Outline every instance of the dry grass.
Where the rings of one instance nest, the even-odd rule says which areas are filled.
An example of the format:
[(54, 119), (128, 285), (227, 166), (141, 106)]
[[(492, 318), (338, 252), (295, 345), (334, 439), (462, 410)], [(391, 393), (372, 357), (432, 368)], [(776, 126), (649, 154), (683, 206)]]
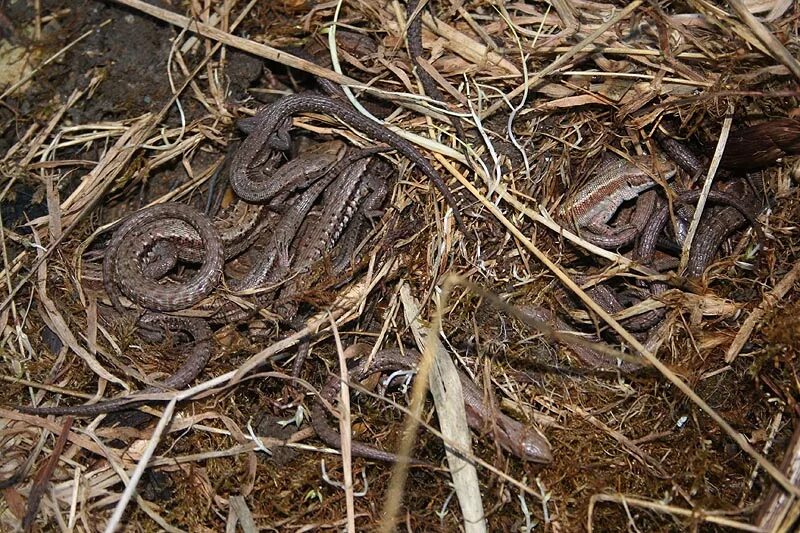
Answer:
[[(5, 153), (0, 162), (0, 201), (11, 207), (19, 190), (31, 190), (48, 211), (12, 228), (1, 223), (3, 300), (0, 310), (0, 373), (6, 386), (0, 397), (0, 527), (93, 530), (348, 529), (614, 531), (789, 531), (798, 513), (798, 348), (800, 344), (797, 163), (789, 154), (762, 173), (772, 204), (759, 218), (769, 239), (754, 262), (751, 231), (740, 232), (700, 281), (673, 280), (674, 289), (636, 309), (668, 308), (665, 320), (646, 341), (631, 334), (573, 281), (578, 272), (615, 283), (655, 274), (624, 255), (594, 247), (554, 217), (567, 194), (581, 184), (605, 150), (637, 156), (657, 149), (651, 134), (664, 123), (691, 139), (712, 161), (706, 184), (715, 179), (728, 131), (767, 119), (797, 116), (798, 6), (775, 1), (751, 16), (738, 0), (722, 7), (700, 0), (668, 5), (639, 1), (623, 5), (569, 0), (545, 3), (432, 2), (420, 11), (427, 57), (421, 61), (453, 105), (422, 98), (404, 43), (405, 5), (365, 0), (307, 7), (304, 2), (184, 2), (180, 14), (127, 0), (128, 11), (100, 20), (45, 4), (16, 22), (12, 58), (30, 57), (22, 78), (2, 89)], [(296, 332), (271, 321), (222, 327), (215, 334), (216, 353), (195, 386), (163, 394), (147, 409), (161, 420), (142, 429), (105, 426), (99, 421), (24, 416), (13, 405), (110, 396), (174, 369), (172, 347), (141, 344), (131, 319), (109, 318), (102, 282), (102, 247), (110, 227), (125, 214), (155, 202), (205, 202), (232, 138), (234, 119), (254, 113), (259, 104), (235, 94), (234, 79), (265, 100), (305, 82), (281, 63), (349, 86), (358, 98), (397, 107), (388, 124), (428, 153), (460, 199), (470, 235), (457, 232), (452, 213), (417, 172), (398, 159), (399, 176), (386, 213), (363, 247), (355, 276), (344, 284), (314, 271), (319, 286), (305, 295), (309, 315)], [(320, 447), (299, 411), (356, 344), (416, 346), (427, 355), (409, 399), (373, 397), (337, 407), (357, 438), (444, 465), (434, 471), (370, 463)], [(505, 411), (542, 429), (553, 446), (554, 463), (535, 466), (502, 452), (490, 435), (465, 432), (452, 362), (469, 373)], [(609, 349), (645, 359), (651, 368), (632, 375), (584, 367), (565, 343), (572, 339), (523, 318), (520, 306), (543, 305), (615, 343)], [(126, 81), (111, 77), (115, 68), (86, 62), (97, 34), (119, 30), (123, 15), (156, 46)], [(339, 33), (331, 70), (280, 53), (280, 47), (326, 42), (334, 18)], [(364, 140), (332, 121), (299, 116), (294, 125), (310, 135)], [(314, 334), (313, 356), (299, 381), (287, 376), (285, 360), (308, 334)], [(146, 93), (150, 106), (124, 92), (154, 64), (161, 69)], [(271, 60), (272, 71), (248, 79), (245, 59), (236, 49)], [(479, 137), (465, 147), (446, 118), (457, 113)], [(86, 71), (59, 86), (60, 61)], [(371, 38), (369, 54), (348, 43), (354, 33)], [(54, 21), (69, 31), (46, 38)], [(426, 401), (430, 371), (434, 402)]]

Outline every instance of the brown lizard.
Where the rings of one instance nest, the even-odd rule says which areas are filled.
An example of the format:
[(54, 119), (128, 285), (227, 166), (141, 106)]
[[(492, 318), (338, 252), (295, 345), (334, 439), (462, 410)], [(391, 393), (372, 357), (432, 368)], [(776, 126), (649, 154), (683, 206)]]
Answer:
[[(536, 463), (549, 464), (553, 459), (550, 444), (544, 435), (535, 428), (515, 420), (501, 412), (484, 399), (484, 394), (472, 380), (463, 372), (459, 371), (468, 426), (479, 431), (490, 428), (492, 437), (507, 451), (522, 459)], [(363, 358), (350, 373), (351, 379), (363, 379), (371, 373), (401, 370), (409, 370), (417, 367), (422, 356), (414, 350), (384, 349), (375, 354), (373, 358)], [(318, 435), (325, 443), (337, 449), (341, 447), (341, 437), (337, 429), (331, 426), (321, 402), (315, 402), (312, 408), (312, 424)], [(397, 455), (354, 440), (351, 444), (352, 455), (379, 461), (394, 462), (398, 460)], [(333, 376), (320, 391), (320, 396), (329, 402), (333, 402), (340, 389), (340, 376)], [(417, 460), (410, 459), (412, 465), (425, 464)]]
[(581, 236), (587, 241), (604, 248), (618, 248), (631, 242), (642, 231), (642, 226), (650, 216), (636, 215), (637, 223), (615, 228), (607, 225), (623, 202), (636, 198), (643, 192), (655, 186), (654, 176), (658, 175), (667, 180), (675, 175), (677, 168), (673, 163), (661, 157), (654, 158), (657, 166), (654, 172), (650, 170), (648, 165), (652, 158), (638, 158), (633, 161), (627, 161), (616, 156), (605, 159), (595, 170), (595, 177), (577, 191), (567, 202), (561, 210), (562, 216), (573, 221)]
[(291, 142), (289, 131), (292, 116), (298, 113), (308, 112), (325, 114), (336, 118), (376, 140), (387, 144), (413, 162), (433, 183), (453, 210), (454, 216), (461, 231), (466, 234), (466, 226), (456, 200), (440, 175), (429, 162), (412, 144), (384, 126), (362, 115), (351, 107), (327, 96), (311, 92), (307, 92), (284, 97), (262, 110), (255, 116), (240, 122), (240, 127), (250, 133), (233, 159), (231, 169), (231, 185), (239, 197), (247, 201), (254, 201), (248, 195), (261, 167), (275, 150), (284, 151), (289, 149)]

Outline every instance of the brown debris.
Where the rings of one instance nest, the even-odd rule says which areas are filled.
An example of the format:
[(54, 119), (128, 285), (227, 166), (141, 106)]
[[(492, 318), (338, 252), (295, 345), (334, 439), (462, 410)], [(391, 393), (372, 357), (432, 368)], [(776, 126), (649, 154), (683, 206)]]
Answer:
[[(0, 88), (0, 227), (3, 285), (0, 331), (0, 530), (68, 527), (90, 531), (105, 529), (118, 503), (130, 496), (117, 528), (148, 530), (323, 529), (375, 530), (388, 527), (387, 500), (399, 507), (395, 526), (415, 531), (482, 530), (520, 530), (565, 531), (790, 530), (798, 476), (800, 301), (800, 190), (794, 174), (799, 154), (797, 12), (785, 3), (711, 3), (701, 0), (678, 3), (559, 1), (548, 3), (418, 2), (423, 52), (417, 62), (408, 56), (405, 3), (342, 2), (336, 34), (339, 73), (327, 47), (336, 3), (274, 2), (148, 3), (128, 0), (80, 7), (18, 2), (0, 8), (0, 70), (20, 73)], [(350, 85), (357, 100), (409, 137), (444, 177), (463, 211), (468, 235), (459, 232), (441, 195), (403, 158), (389, 156), (401, 176), (344, 274), (334, 274), (330, 257), (302, 275), (314, 283), (296, 295), (298, 321), (289, 329), (272, 308), (247, 323), (225, 325), (214, 332), (215, 353), (191, 391), (166, 391), (142, 411), (160, 417), (169, 398), (182, 400), (158, 430), (151, 416), (137, 427), (21, 414), (13, 406), (83, 402), (146, 387), (177, 366), (174, 342), (145, 342), (131, 319), (112, 313), (102, 285), (102, 261), (109, 228), (122, 217), (154, 202), (178, 201), (203, 209), (223, 193), (216, 171), (243, 136), (233, 124), (286, 92), (319, 88), (305, 72)], [(686, 279), (674, 267), (663, 272), (631, 255), (634, 245), (607, 251), (588, 244), (558, 212), (608, 154), (644, 162), (661, 151), (658, 135), (674, 139), (697, 155), (704, 169), (655, 186), (661, 198), (676, 201), (678, 188), (704, 182), (726, 119), (732, 122), (712, 190), (747, 180), (766, 203), (758, 218), (767, 240), (762, 250), (748, 227), (731, 232), (699, 278)], [(469, 468), (452, 477), (443, 444), (465, 441), (436, 419), (444, 409), (419, 388), (414, 404), (397, 392), (351, 395), (350, 406), (328, 404), (328, 411), (345, 410), (355, 439), (389, 450), (414, 442), (413, 456), (443, 467), (394, 473), (391, 466), (331, 454), (311, 432), (306, 419), (314, 394), (353, 352), (368, 356), (373, 344), (419, 348), (435, 344), (507, 414), (542, 431), (552, 445), (552, 465), (526, 464), (498, 448), (491, 429), (470, 433)], [(311, 138), (366, 143), (357, 133), (319, 115), (295, 117), (293, 132)], [(619, 298), (620, 308), (608, 312), (585, 295), (601, 284)], [(299, 379), (288, 376), (298, 345), (309, 339), (311, 355)], [(664, 316), (654, 329), (640, 333), (627, 326), (652, 312)], [(675, 234), (681, 213), (676, 203), (662, 241)], [(221, 292), (215, 296), (248, 305), (252, 295)], [(626, 202), (610, 223), (628, 221), (634, 202)], [(519, 312), (530, 305), (543, 309), (544, 324)], [(656, 259), (681, 257), (662, 242)], [(423, 91), (418, 80), (427, 75), (439, 90)], [(136, 471), (136, 495), (123, 493)], [(441, 344), (423, 340), (441, 327)], [(667, 285), (655, 298), (648, 291), (656, 282)], [(711, 216), (722, 207), (710, 201), (703, 212)], [(452, 124), (464, 124), (467, 147)], [(313, 63), (285, 51), (310, 52)], [(228, 272), (248, 267), (245, 255)]]

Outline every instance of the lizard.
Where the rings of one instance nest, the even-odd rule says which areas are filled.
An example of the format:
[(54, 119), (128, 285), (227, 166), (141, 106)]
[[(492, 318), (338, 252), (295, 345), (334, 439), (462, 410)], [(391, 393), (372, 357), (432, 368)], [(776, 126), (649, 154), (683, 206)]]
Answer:
[[(277, 312), (288, 320), (296, 315), (298, 304), (294, 301), (297, 294), (304, 288), (305, 273), (339, 242), (343, 235), (347, 236), (347, 242), (355, 239), (368, 216), (380, 207), (388, 193), (386, 178), (392, 167), (376, 158), (365, 158), (350, 166), (326, 191), (326, 199), (322, 211), (316, 219), (310, 219), (304, 226), (299, 236), (292, 261), (291, 270), (294, 277), (281, 292)], [(307, 341), (303, 341), (294, 362), (292, 375), (298, 377), (308, 353)], [(345, 247), (353, 243), (346, 242)]]
[(330, 115), (380, 142), (384, 142), (414, 163), (432, 182), (450, 206), (460, 230), (466, 234), (466, 225), (455, 198), (440, 175), (431, 164), (412, 144), (384, 126), (362, 115), (350, 106), (330, 97), (312, 92), (303, 93), (285, 96), (260, 111), (253, 117), (239, 121), (241, 128), (250, 133), (233, 159), (231, 167), (231, 184), (237, 194), (243, 199), (249, 201), (258, 201), (251, 192), (257, 187), (259, 170), (275, 150), (284, 151), (289, 149), (291, 141), (289, 130), (292, 116), (297, 113), (312, 112)]
[[(468, 425), (474, 429), (482, 431), (487, 428), (495, 428), (494, 436), (502, 448), (518, 457), (531, 462), (547, 464), (553, 461), (550, 442), (535, 428), (523, 424), (511, 418), (485, 402), (483, 395), (475, 383), (463, 372), (459, 371)], [(363, 379), (369, 375), (378, 372), (414, 369), (419, 363), (421, 356), (419, 352), (413, 350), (385, 349), (375, 354), (372, 358), (363, 358), (350, 373), (351, 379)], [(312, 408), (312, 424), (319, 437), (329, 446), (339, 449), (341, 445), (341, 435), (329, 423), (322, 402), (316, 401)], [(395, 462), (398, 458), (395, 454), (356, 441), (351, 443), (352, 455), (385, 462)], [(330, 378), (319, 394), (330, 403), (334, 400), (340, 389), (340, 377), (337, 375)], [(420, 461), (412, 459), (411, 465), (423, 465)]]
[[(242, 201), (236, 203), (232, 213), (212, 225), (206, 216), (187, 205), (173, 202), (155, 205), (134, 213), (118, 226), (105, 253), (104, 280), (106, 291), (117, 309), (122, 309), (119, 297), (122, 292), (140, 306), (153, 310), (168, 312), (186, 308), (196, 304), (211, 293), (221, 280), (223, 261), (243, 251), (265, 229), (259, 225), (260, 214)], [(338, 140), (317, 145), (276, 170), (271, 181), (263, 186), (272, 192), (267, 198), (285, 203), (285, 198), (297, 188), (309, 187), (301, 196), (310, 207), (328, 183), (323, 179), (322, 184), (308, 185), (332, 170), (344, 158), (347, 151), (345, 145)], [(202, 263), (201, 269), (190, 281), (176, 284), (162, 284), (156, 281), (174, 266), (177, 256), (185, 261)], [(258, 271), (241, 283), (242, 288), (250, 288), (259, 284)], [(292, 216), (284, 216), (277, 227), (284, 231), (291, 226)], [(244, 221), (244, 227), (236, 229), (236, 221)], [(146, 263), (147, 255), (154, 251), (151, 261)], [(244, 220), (236, 215), (244, 210)], [(170, 247), (158, 247), (163, 243), (169, 243)], [(221, 231), (227, 237), (222, 240)]]
[[(575, 193), (562, 207), (560, 211), (561, 216), (572, 221), (583, 238), (589, 242), (601, 247), (611, 249), (623, 246), (631, 242), (641, 231), (643, 225), (650, 216), (646, 209), (634, 215), (634, 221), (621, 227), (615, 228), (607, 225), (624, 201), (636, 198), (643, 192), (655, 186), (654, 173), (648, 169), (649, 159), (640, 158), (630, 162), (614, 156), (605, 158), (594, 171), (595, 176)], [(655, 173), (668, 180), (675, 175), (677, 168), (673, 163), (661, 157), (655, 157), (657, 167)], [(655, 199), (651, 194), (646, 201), (652, 211), (652, 203)]]

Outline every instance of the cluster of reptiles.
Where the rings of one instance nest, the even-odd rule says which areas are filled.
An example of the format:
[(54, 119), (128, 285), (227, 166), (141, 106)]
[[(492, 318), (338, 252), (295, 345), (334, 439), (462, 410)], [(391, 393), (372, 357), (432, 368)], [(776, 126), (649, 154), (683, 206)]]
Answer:
[(359, 113), (348, 104), (331, 96), (310, 92), (285, 96), (244, 123), (245, 127), (252, 132), (234, 157), (231, 170), (231, 185), (239, 197), (247, 201), (261, 201), (258, 184), (264, 163), (270, 160), (270, 156), (275, 150), (284, 151), (290, 148), (288, 132), (289, 118), (298, 113), (318, 113), (334, 117), (357, 130), (369, 135), (373, 140), (383, 142), (413, 162), (432, 182), (440, 191), (445, 199), (452, 208), (457, 222), (463, 231), (466, 227), (455, 199), (442, 178), (425, 157), (410, 143), (392, 131)]
[[(639, 238), (631, 257), (646, 265), (665, 267), (675, 263), (668, 261), (654, 265), (655, 245), (664, 230), (669, 213), (667, 203), (659, 200), (655, 188), (659, 180), (665, 184), (682, 168), (695, 178), (703, 171), (703, 163), (686, 147), (663, 134), (656, 135), (669, 158), (660, 153), (651, 158), (639, 157), (628, 161), (616, 156), (606, 156), (594, 170), (592, 179), (572, 195), (562, 207), (560, 216), (574, 226), (585, 240), (603, 248), (614, 250), (628, 246)], [(702, 228), (697, 234), (685, 274), (689, 278), (700, 277), (728, 236), (746, 223), (753, 227), (762, 245), (765, 239), (754, 216), (761, 208), (751, 187), (736, 194), (712, 190), (707, 199), (722, 206), (713, 206), (707, 211)], [(418, 62), (422, 54), (421, 17), (417, 11), (419, 0), (410, 0), (407, 6), (407, 38), (409, 54), (421, 83), (428, 96), (440, 102), (445, 99), (433, 78)], [(589, 289), (590, 295), (610, 313), (622, 312), (624, 307), (613, 289), (602, 284)], [(646, 332), (660, 321), (664, 311), (653, 311), (623, 322), (631, 331)], [(574, 330), (548, 310), (528, 307), (528, 312), (556, 325), (561, 330)], [(602, 366), (610, 361), (590, 350), (571, 347), (584, 362), (593, 366)], [(615, 228), (609, 225), (624, 202), (636, 199), (632, 216), (625, 222), (618, 216)], [(675, 197), (674, 204), (687, 204), (697, 200), (698, 191), (687, 191)], [(459, 139), (465, 140), (463, 125), (458, 116), (450, 115), (450, 120)], [(649, 285), (649, 296), (656, 296), (666, 289), (666, 284), (656, 282)], [(684, 236), (679, 230), (688, 228), (688, 220), (679, 219), (676, 248), (682, 245)], [(622, 367), (632, 371), (632, 365), (621, 363)], [(731, 138), (738, 138), (735, 131)], [(785, 141), (781, 147), (787, 150)]]
[[(696, 202), (700, 196), (700, 190), (690, 190), (677, 193), (669, 203), (656, 192), (656, 176), (666, 182), (675, 176), (680, 168), (694, 178), (703, 171), (701, 160), (682, 145), (663, 135), (657, 139), (671, 159), (662, 155), (652, 158), (639, 158), (627, 161), (615, 156), (606, 158), (596, 169), (595, 176), (565, 202), (560, 213), (567, 224), (571, 223), (585, 240), (603, 248), (617, 250), (633, 246), (625, 255), (641, 264), (662, 272), (676, 268), (679, 260), (665, 252), (657, 257), (657, 246), (667, 251), (681, 250), (692, 209), (680, 209)], [(687, 279), (699, 278), (717, 254), (724, 240), (747, 223), (752, 227), (759, 242), (763, 246), (765, 238), (756, 217), (761, 208), (755, 192), (744, 179), (729, 182), (726, 189), (711, 189), (707, 197), (711, 205), (706, 210), (689, 255), (687, 269), (682, 273)], [(610, 314), (624, 312), (626, 300), (636, 303), (647, 297), (657, 297), (668, 288), (663, 281), (652, 281), (622, 292), (605, 283), (596, 285), (585, 291)], [(621, 324), (638, 336), (647, 337), (650, 330), (662, 320), (665, 310), (659, 309), (622, 320)], [(578, 357), (591, 366), (604, 366), (610, 362), (597, 358), (595, 353), (575, 350)], [(628, 199), (636, 202), (629, 219), (624, 218), (621, 207)], [(671, 234), (666, 231), (674, 205), (676, 223)], [(551, 324), (557, 318), (538, 308), (535, 314), (546, 317)], [(559, 329), (573, 329), (559, 320)], [(616, 228), (609, 225), (611, 219), (617, 219)]]
[[(174, 203), (158, 204), (130, 215), (118, 225), (108, 245), (103, 263), (104, 285), (113, 307), (124, 313), (123, 296), (146, 311), (139, 321), (141, 328), (155, 327), (188, 333), (192, 339), (190, 357), (172, 376), (141, 393), (186, 387), (202, 370), (212, 354), (210, 322), (237, 320), (245, 316), (237, 307), (225, 303), (210, 310), (210, 320), (173, 316), (166, 313), (190, 309), (208, 311), (205, 301), (223, 281), (225, 263), (252, 249), (255, 242), (264, 240), (262, 250), (254, 255), (252, 269), (241, 278), (225, 280), (229, 287), (240, 292), (292, 279), (281, 291), (283, 316), (293, 315), (292, 299), (301, 289), (300, 275), (339, 243), (346, 249), (334, 263), (334, 270), (342, 269), (350, 260), (349, 254), (358, 242), (358, 235), (372, 213), (380, 208), (388, 192), (386, 180), (392, 169), (373, 155), (392, 148), (412, 161), (431, 180), (451, 206), (458, 224), (464, 230), (463, 219), (454, 198), (435, 169), (412, 145), (388, 129), (360, 115), (346, 103), (334, 97), (310, 92), (283, 97), (251, 118), (240, 121), (240, 127), (249, 134), (231, 160), (229, 181), (238, 199), (214, 221), (189, 205)], [(291, 116), (306, 111), (328, 115), (388, 146), (357, 150), (350, 149), (337, 140), (321, 143), (280, 166), (281, 154), (292, 147)], [(504, 447), (528, 460), (550, 462), (549, 445), (542, 435), (501, 414), (498, 426)], [(93, 416), (126, 409), (144, 403), (139, 394), (79, 406), (19, 407), (22, 412), (43, 415)], [(490, 413), (475, 385), (462, 375), (470, 423), (484, 428)], [(402, 358), (397, 351), (383, 351), (375, 359), (374, 371), (415, 366), (414, 351)], [(162, 280), (181, 263), (201, 265), (183, 279)], [(323, 413), (315, 412), (315, 424), (323, 440), (330, 441)], [(310, 211), (321, 202), (317, 216), (309, 218)]]
[[(660, 270), (675, 266), (675, 260), (655, 260), (655, 243), (660, 240), (670, 212), (668, 202), (661, 201), (654, 189), (658, 183), (666, 183), (676, 175), (679, 167), (696, 179), (704, 169), (702, 161), (683, 145), (663, 134), (655, 134), (669, 158), (660, 153), (651, 158), (641, 157), (626, 160), (616, 156), (606, 156), (593, 171), (593, 177), (563, 204), (559, 214), (567, 225), (573, 225), (583, 239), (597, 246), (611, 250), (628, 247), (638, 239), (630, 258)], [(760, 243), (764, 244), (764, 236), (755, 217), (761, 207), (755, 190), (739, 183), (737, 194), (724, 191), (711, 191), (707, 198), (710, 202), (723, 205), (707, 208), (701, 228), (697, 233), (684, 276), (691, 279), (701, 276), (727, 238), (747, 222), (754, 228)], [(749, 128), (741, 134), (732, 133), (731, 140), (757, 138), (765, 139), (755, 150), (761, 151), (756, 158), (761, 166), (788, 152), (799, 151), (793, 136), (780, 134), (782, 130), (794, 131), (798, 128), (795, 121), (777, 121), (769, 126)], [(419, 79), (428, 96), (440, 102), (444, 101), (443, 94), (430, 74), (420, 66), (419, 58), (422, 54), (421, 17), (417, 11), (419, 0), (409, 0), (406, 13), (408, 18), (407, 37), (409, 54)], [(618, 294), (609, 286), (601, 284), (586, 290), (605, 310), (612, 314), (622, 312), (624, 307)], [(624, 325), (634, 332), (647, 332), (661, 320), (663, 309), (623, 321)], [(576, 331), (545, 308), (528, 306), (525, 313), (552, 324), (562, 331)], [(570, 347), (589, 366), (606, 366), (610, 361), (598, 352), (575, 346)], [(674, 248), (681, 249), (689, 218), (678, 219)], [(698, 191), (685, 191), (672, 200), (675, 205), (689, 204), (699, 198)], [(462, 121), (456, 116), (450, 115), (450, 120), (459, 139), (466, 141)], [(637, 201), (628, 220), (618, 213), (623, 203), (630, 200)], [(657, 296), (667, 288), (663, 282), (649, 283), (649, 296)], [(735, 161), (737, 167), (748, 167), (752, 162), (743, 162), (727, 153), (723, 161)], [(633, 371), (637, 366), (619, 361), (617, 368)], [(608, 224), (614, 217), (618, 223), (613, 227)]]
[[(236, 290), (256, 289), (273, 284), (311, 267), (341, 242), (357, 243), (369, 217), (382, 205), (388, 191), (387, 181), (393, 169), (374, 156), (387, 148), (351, 149), (338, 140), (316, 144), (280, 167), (273, 153), (260, 168), (269, 167), (272, 173), (259, 183), (263, 189), (259, 205), (241, 198), (214, 221), (189, 205), (174, 203), (155, 205), (132, 214), (118, 225), (106, 250), (103, 267), (105, 288), (113, 306), (124, 313), (123, 296), (146, 311), (139, 325), (187, 331), (193, 339), (189, 359), (176, 373), (161, 384), (167, 388), (183, 388), (198, 375), (210, 357), (211, 330), (209, 325), (244, 316), (250, 312), (228, 302), (210, 308), (203, 301), (220, 286), (226, 261), (246, 252), (251, 256), (252, 268), (240, 279), (226, 279), (227, 285)], [(123, 409), (136, 401), (135, 396), (74, 407), (19, 408), (24, 411), (37, 414), (66, 414), (86, 416)], [(178, 264), (199, 263), (199, 268), (179, 279), (162, 280)], [(206, 311), (211, 320), (178, 317), (162, 314), (191, 308)], [(291, 298), (304, 288), (295, 281), (289, 291), (282, 290), (280, 296)], [(240, 162), (249, 146), (246, 142), (233, 159)], [(266, 297), (259, 295), (258, 305), (266, 304)], [(336, 263), (347, 266), (351, 257)], [(315, 208), (319, 216), (309, 216)]]
[[(387, 193), (386, 178), (392, 170), (373, 157), (377, 152), (392, 149), (409, 159), (430, 179), (450, 205), (460, 229), (465, 230), (463, 218), (453, 196), (436, 170), (412, 145), (387, 128), (360, 114), (334, 94), (303, 93), (284, 97), (239, 124), (249, 135), (231, 160), (230, 183), (239, 200), (214, 221), (188, 205), (173, 203), (158, 205), (134, 214), (120, 224), (109, 244), (104, 265), (104, 282), (112, 304), (122, 310), (121, 295), (150, 312), (141, 317), (141, 324), (186, 332), (193, 338), (192, 356), (175, 374), (158, 385), (165, 388), (183, 388), (197, 376), (211, 355), (211, 330), (205, 319), (173, 317), (165, 313), (196, 307), (221, 284), (224, 263), (250, 250), (259, 238), (264, 245), (246, 276), (226, 281), (229, 287), (240, 291), (261, 288), (308, 269), (338, 243), (350, 251), (370, 213), (380, 208)], [(666, 204), (658, 205), (655, 177), (667, 181), (677, 173), (677, 165), (697, 167), (697, 161), (684, 153), (670, 161), (661, 157), (628, 161), (609, 157), (595, 171), (596, 177), (569, 199), (561, 213), (589, 242), (610, 249), (625, 247), (638, 239), (633, 256), (647, 265), (651, 263), (670, 212)], [(489, 417), (494, 417), (495, 437), (504, 449), (530, 462), (551, 462), (550, 446), (541, 434), (486, 406), (475, 384), (461, 374), (470, 426), (485, 430)], [(291, 149), (290, 121), (295, 114), (312, 112), (332, 117), (388, 146), (354, 152), (336, 140), (320, 144), (281, 166), (281, 153)], [(710, 222), (698, 236), (686, 275), (699, 276), (730, 233), (748, 221), (761, 236), (754, 209), (724, 192), (712, 192), (708, 199), (725, 205), (712, 209)], [(385, 350), (377, 354), (368, 368), (361, 364), (352, 371), (353, 378), (388, 370), (414, 368), (419, 358), (417, 353)], [(19, 408), (30, 413), (91, 416), (129, 407), (140, 402), (133, 396), (80, 407)], [(340, 440), (317, 403), (312, 421), (321, 439), (336, 447)], [(409, 53), (416, 67), (421, 53), (421, 18), (413, 16), (408, 27)], [(614, 291), (599, 284), (589, 292), (611, 312), (619, 312), (623, 307)], [(196, 263), (202, 266), (186, 279), (166, 285), (158, 281), (180, 263)], [(247, 315), (245, 310), (225, 304), (210, 310), (212, 320), (235, 320)], [(638, 199), (631, 219), (612, 228), (609, 223), (625, 201)], [(293, 315), (292, 297), (301, 290), (300, 282), (292, 281), (282, 289), (284, 316)], [(418, 67), (418, 75), (428, 96), (441, 101), (443, 96), (428, 72)], [(379, 460), (394, 460), (392, 455), (356, 442), (353, 453)], [(646, 331), (659, 316), (636, 317), (627, 324), (632, 330)], [(532, 308), (527, 311), (541, 320), (555, 321), (560, 329), (571, 329), (553, 314)], [(338, 390), (338, 379), (332, 379), (323, 390), (322, 396), (331, 400)], [(696, 201), (696, 191), (679, 194), (675, 203)], [(325, 198), (315, 219), (307, 217), (324, 193)], [(460, 138), (465, 139), (461, 120), (450, 118)], [(665, 286), (659, 283), (650, 285), (650, 295), (657, 295)], [(597, 363), (597, 356), (589, 351), (582, 357)], [(416, 9), (417, 1), (408, 2), (409, 16)], [(155, 392), (161, 388), (148, 388), (143, 392)]]
[[(257, 289), (291, 279), (281, 290), (277, 311), (284, 316), (292, 316), (296, 308), (292, 297), (302, 290), (302, 273), (319, 261), (337, 244), (344, 249), (333, 263), (334, 272), (343, 269), (369, 216), (381, 207), (388, 191), (387, 178), (393, 170), (373, 155), (391, 148), (411, 161), (438, 188), (452, 208), (459, 227), (465, 229), (463, 218), (451, 192), (427, 159), (399, 135), (361, 115), (339, 97), (339, 89), (320, 84), (331, 94), (303, 93), (284, 97), (238, 124), (248, 135), (230, 161), (229, 182), (238, 199), (214, 220), (188, 205), (176, 203), (159, 204), (133, 214), (118, 224), (106, 250), (103, 267), (104, 283), (111, 304), (124, 313), (123, 297), (145, 310), (139, 326), (186, 332), (191, 338), (189, 359), (173, 375), (142, 393), (186, 387), (202, 370), (211, 355), (212, 324), (244, 318), (247, 312), (231, 304), (208, 305), (209, 298), (223, 281), (225, 263), (248, 252), (254, 255), (252, 268), (240, 279), (224, 279), (228, 287), (238, 291)], [(492, 416), (498, 443), (522, 459), (546, 463), (552, 460), (549, 443), (539, 432), (491, 409), (483, 400), (477, 386), (461, 374), (469, 425), (485, 431)], [(281, 165), (282, 153), (292, 148), (291, 121), (294, 114), (311, 112), (330, 116), (387, 146), (353, 151), (337, 140), (321, 143)], [(34, 414), (90, 416), (122, 410), (145, 402), (137, 394), (75, 407), (18, 407), (22, 411)], [(414, 368), (420, 354), (386, 349), (378, 353), (369, 369), (359, 367), (354, 373)], [(328, 426), (326, 416), (317, 403), (312, 419), (321, 439), (333, 445), (337, 433)], [(419, 17), (412, 24), (408, 44), (415, 62), (421, 48)], [(181, 264), (196, 264), (200, 267), (180, 279), (163, 280)], [(356, 455), (391, 461), (391, 457), (369, 447), (356, 446)], [(164, 314), (188, 309), (204, 311), (209, 319), (180, 317)], [(421, 68), (419, 73), (428, 95), (441, 100), (441, 95)], [(331, 398), (339, 387), (337, 381), (327, 384), (320, 395)], [(258, 253), (249, 252), (259, 242), (263, 245)], [(318, 213), (314, 218), (307, 216), (319, 204)], [(257, 305), (269, 303), (260, 295)], [(459, 121), (455, 121), (458, 132), (464, 133)]]

